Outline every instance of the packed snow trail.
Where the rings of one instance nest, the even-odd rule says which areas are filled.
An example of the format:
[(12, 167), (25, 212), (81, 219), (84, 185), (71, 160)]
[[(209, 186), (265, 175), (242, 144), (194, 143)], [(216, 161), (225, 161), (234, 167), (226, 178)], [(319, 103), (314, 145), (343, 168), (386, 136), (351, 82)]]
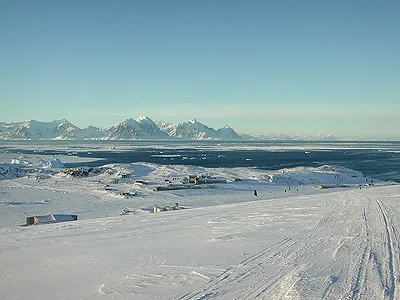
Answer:
[(344, 193), (335, 193), (325, 212), (314, 226), (295, 236), (290, 236), (244, 260), (239, 264), (226, 269), (223, 273), (197, 290), (182, 296), (179, 300), (194, 299), (388, 299), (392, 300), (400, 299), (399, 276), (400, 256), (399, 233), (400, 217), (398, 205), (399, 197), (388, 197), (376, 198), (369, 196), (370, 189), (362, 191), (358, 190)]

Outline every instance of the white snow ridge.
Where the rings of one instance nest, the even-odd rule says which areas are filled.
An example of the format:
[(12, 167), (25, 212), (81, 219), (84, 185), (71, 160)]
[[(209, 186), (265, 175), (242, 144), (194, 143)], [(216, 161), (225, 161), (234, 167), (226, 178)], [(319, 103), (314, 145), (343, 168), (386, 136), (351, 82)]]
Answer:
[[(27, 156), (0, 164), (0, 299), (276, 299), (400, 299), (400, 208), (400, 185), (393, 183), (379, 181), (352, 170), (334, 166), (323, 166), (316, 168), (299, 168), (268, 171), (252, 168), (210, 168), (176, 165), (159, 165), (146, 163), (110, 164), (99, 167), (65, 168), (62, 161), (68, 157)], [(25, 226), (26, 218), (32, 216), (67, 216), (78, 216), (74, 222), (52, 220), (51, 224)]]

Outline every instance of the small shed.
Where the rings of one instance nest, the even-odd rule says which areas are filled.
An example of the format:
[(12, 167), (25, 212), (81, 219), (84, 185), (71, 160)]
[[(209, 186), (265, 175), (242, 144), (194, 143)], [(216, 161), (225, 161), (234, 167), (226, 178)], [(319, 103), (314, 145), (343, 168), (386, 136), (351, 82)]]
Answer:
[(35, 216), (31, 216), (26, 218), (26, 225), (36, 225), (54, 223), (70, 221), (76, 221), (78, 217), (77, 215), (57, 214), (47, 214), (49, 215)]

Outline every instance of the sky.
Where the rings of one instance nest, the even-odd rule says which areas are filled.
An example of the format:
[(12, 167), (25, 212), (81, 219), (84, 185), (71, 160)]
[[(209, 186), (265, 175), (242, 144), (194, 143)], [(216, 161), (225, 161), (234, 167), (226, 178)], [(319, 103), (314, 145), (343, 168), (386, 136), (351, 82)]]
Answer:
[(79, 127), (113, 125), (127, 119), (146, 115), (155, 120), (162, 120), (175, 123), (194, 118), (216, 129), (228, 124), (240, 133), (325, 134), (353, 137), (400, 140), (400, 1), (298, 1), (168, 0), (124, 1), (86, 0), (76, 1), (0, 0), (0, 122), (16, 122), (30, 120), (48, 121), (65, 118)]

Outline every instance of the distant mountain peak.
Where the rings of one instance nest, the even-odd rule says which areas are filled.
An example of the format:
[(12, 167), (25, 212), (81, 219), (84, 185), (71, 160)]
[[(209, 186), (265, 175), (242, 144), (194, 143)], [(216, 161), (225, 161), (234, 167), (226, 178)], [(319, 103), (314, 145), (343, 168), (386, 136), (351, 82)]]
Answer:
[(147, 116), (141, 115), (143, 116), (139, 116), (136, 120), (138, 122), (140, 122), (144, 120), (145, 121), (153, 121)]
[(187, 120), (180, 123), (182, 123), (191, 124), (202, 123), (197, 120), (197, 119), (193, 118), (195, 119)]
[(61, 118), (63, 119), (56, 120), (53, 122), (67, 123), (71, 123), (65, 118)]
[(132, 118), (129, 118), (127, 119), (122, 122), (118, 124), (117, 123), (117, 127), (119, 124), (119, 126), (124, 125), (122, 126), (136, 127), (138, 124), (138, 122)]

